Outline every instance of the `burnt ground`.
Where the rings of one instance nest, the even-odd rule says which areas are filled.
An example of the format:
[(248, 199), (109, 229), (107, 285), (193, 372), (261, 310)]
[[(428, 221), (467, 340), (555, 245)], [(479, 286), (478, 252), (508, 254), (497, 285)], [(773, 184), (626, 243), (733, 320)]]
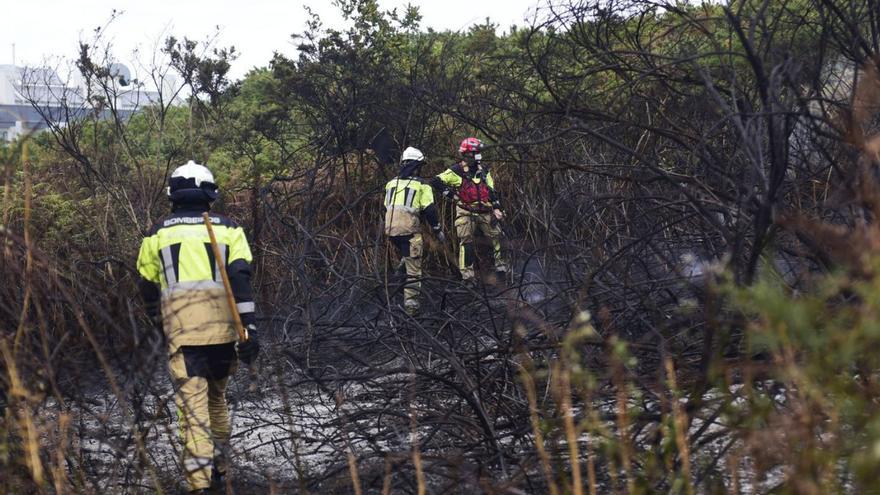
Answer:
[[(348, 461), (349, 451), (357, 460), (359, 479), (367, 492), (378, 492), (386, 482), (396, 494), (417, 490), (410, 454), (414, 431), (418, 435), (428, 483), (443, 492), (458, 486), (477, 488), (485, 477), (515, 470), (518, 455), (531, 453), (526, 431), (512, 421), (520, 414), (521, 398), (516, 390), (511, 335), (514, 312), (527, 308), (536, 313), (552, 314), (561, 303), (546, 284), (538, 261), (530, 261), (505, 281), (486, 273), (485, 282), (470, 289), (448, 276), (425, 279), (423, 313), (412, 319), (399, 308), (403, 275), (397, 273), (389, 286), (366, 282), (350, 289), (356, 304), (339, 305), (330, 300), (313, 303), (311, 319), (296, 315), (267, 315), (261, 324), (263, 353), (256, 369), (240, 368), (230, 382), (227, 394), (233, 426), (231, 486), (235, 493), (350, 493), (352, 485)], [(151, 376), (120, 373), (119, 381), (124, 397), (118, 399), (100, 376), (75, 388), (88, 391), (66, 407), (71, 417), (72, 442), (67, 455), (67, 471), (86, 473), (70, 484), (98, 493), (148, 493), (178, 490), (183, 478), (179, 465), (180, 452), (173, 395), (163, 360), (155, 358)], [(55, 422), (61, 409), (56, 401), (49, 400), (40, 415), (47, 425)], [(134, 432), (140, 432), (144, 449), (138, 449)]]

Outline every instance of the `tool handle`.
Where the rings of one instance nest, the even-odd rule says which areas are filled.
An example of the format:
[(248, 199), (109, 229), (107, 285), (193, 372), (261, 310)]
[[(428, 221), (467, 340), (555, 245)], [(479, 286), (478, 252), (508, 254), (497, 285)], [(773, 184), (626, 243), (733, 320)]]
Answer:
[(211, 246), (214, 254), (215, 262), (218, 265), (226, 295), (228, 304), (233, 318), (233, 322), (239, 337), (239, 342), (246, 342), (248, 339), (248, 334), (242, 323), (235, 301), (231, 286), (223, 259), (214, 233), (210, 216), (208, 212), (204, 212), (203, 215), (204, 222), (209, 234)]

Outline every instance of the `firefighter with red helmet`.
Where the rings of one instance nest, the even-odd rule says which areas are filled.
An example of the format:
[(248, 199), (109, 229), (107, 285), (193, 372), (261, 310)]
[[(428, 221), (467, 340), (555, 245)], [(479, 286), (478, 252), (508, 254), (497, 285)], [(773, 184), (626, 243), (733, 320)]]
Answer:
[(468, 137), (462, 141), (459, 147), (460, 160), (432, 179), (432, 185), (442, 191), (443, 196), (454, 200), (456, 205), (455, 222), (456, 233), (459, 241), (459, 267), (463, 281), (473, 285), (475, 276), (473, 265), (475, 258), (474, 235), (478, 230), (492, 242), (495, 271), (502, 276), (509, 270), (501, 249), (502, 230), (499, 223), (504, 217), (499, 196), (494, 187), (494, 180), (488, 166), (482, 162), (483, 143), (475, 137)]

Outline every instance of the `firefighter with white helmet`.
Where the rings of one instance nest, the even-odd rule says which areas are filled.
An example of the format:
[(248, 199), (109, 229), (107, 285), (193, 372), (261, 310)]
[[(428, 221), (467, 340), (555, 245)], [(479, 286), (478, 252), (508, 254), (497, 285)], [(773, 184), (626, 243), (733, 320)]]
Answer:
[(402, 154), (399, 175), (386, 183), (384, 205), (386, 209), (385, 216), (384, 230), (389, 240), (401, 255), (406, 271), (407, 282), (404, 288), (404, 308), (409, 315), (417, 315), (420, 309), (419, 295), (421, 286), (423, 241), (421, 233), (421, 217), (425, 218), (438, 238), (443, 242), (445, 237), (440, 227), (439, 218), (433, 198), (433, 192), (431, 186), (417, 175), (425, 162), (424, 153), (413, 147), (407, 147)]
[[(252, 255), (243, 229), (230, 219), (212, 212), (210, 218), (222, 259), (216, 259), (202, 214), (209, 211), (211, 204), (219, 195), (212, 173), (202, 165), (190, 161), (172, 172), (167, 189), (173, 212), (158, 221), (142, 242), (137, 262), (141, 291), (148, 313), (156, 328), (161, 330), (165, 337), (179, 418), (180, 434), (184, 443), (183, 466), (190, 493), (200, 493), (213, 485), (220, 486), (227, 467), (224, 453), (230, 436), (230, 425), (225, 395), (228, 378), (235, 370), (238, 359), (251, 365), (259, 353), (254, 303), (250, 284)], [(247, 327), (249, 339), (237, 345), (238, 337), (220, 271), (220, 264), (225, 266), (242, 324)]]

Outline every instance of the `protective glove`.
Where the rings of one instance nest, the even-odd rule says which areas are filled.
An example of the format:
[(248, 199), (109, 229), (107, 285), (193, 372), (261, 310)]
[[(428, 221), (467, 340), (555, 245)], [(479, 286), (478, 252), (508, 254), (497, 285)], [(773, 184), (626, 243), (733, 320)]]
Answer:
[(251, 324), (247, 326), (248, 340), (243, 342), (239, 342), (237, 346), (238, 358), (247, 365), (252, 365), (258, 356), (260, 347), (257, 332), (256, 324)]
[(444, 232), (438, 227), (438, 228), (433, 229), (434, 234), (439, 243), (444, 244), (446, 241), (446, 237)]
[(455, 191), (451, 189), (444, 189), (442, 193), (443, 196), (448, 200), (454, 200), (455, 196)]

